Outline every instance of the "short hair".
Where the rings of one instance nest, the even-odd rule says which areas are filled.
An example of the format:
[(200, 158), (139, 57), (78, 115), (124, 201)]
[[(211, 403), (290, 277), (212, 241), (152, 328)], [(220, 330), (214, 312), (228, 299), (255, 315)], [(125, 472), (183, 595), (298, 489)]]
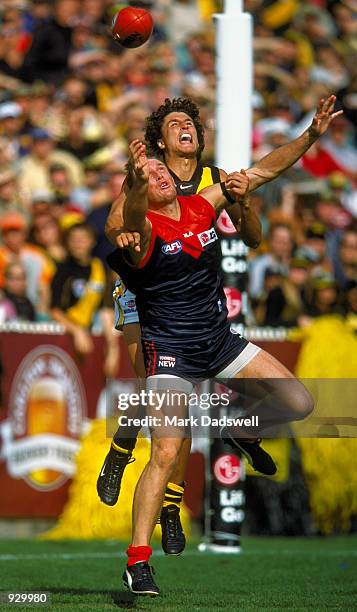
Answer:
[(10, 273), (13, 268), (21, 268), (22, 272), (24, 272), (25, 277), (27, 280), (27, 274), (26, 269), (24, 265), (21, 261), (12, 261), (7, 264), (4, 272), (4, 276), (7, 280), (9, 277)]
[(72, 232), (78, 230), (82, 230), (87, 232), (87, 234), (91, 236), (94, 241), (96, 240), (96, 234), (94, 228), (90, 225), (84, 222), (78, 222), (80, 223), (75, 223), (65, 230), (64, 235), (64, 242), (66, 246), (67, 246), (69, 238)]
[(276, 230), (281, 229), (286, 229), (290, 234), (292, 238), (293, 231), (291, 226), (289, 223), (285, 223), (281, 221), (274, 223), (270, 226), (268, 234), (271, 239)]
[(157, 141), (163, 136), (161, 131), (164, 118), (169, 114), (173, 112), (182, 112), (187, 114), (193, 121), (197, 134), (199, 146), (196, 159), (200, 159), (203, 150), (205, 145), (204, 138), (204, 129), (200, 119), (199, 110), (198, 106), (191, 100), (187, 98), (175, 98), (171, 100), (167, 97), (164, 103), (146, 119), (145, 140), (153, 157), (163, 158), (164, 151), (159, 148)]

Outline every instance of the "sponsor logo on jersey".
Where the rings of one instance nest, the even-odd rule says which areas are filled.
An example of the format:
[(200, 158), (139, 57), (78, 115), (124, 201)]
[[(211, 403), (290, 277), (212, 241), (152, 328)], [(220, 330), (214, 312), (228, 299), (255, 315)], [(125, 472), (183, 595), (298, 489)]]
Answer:
[(131, 312), (136, 311), (136, 303), (134, 299), (130, 299), (125, 302), (125, 312)]
[(161, 367), (169, 367), (173, 368), (175, 366), (176, 362), (176, 358), (171, 356), (164, 356), (160, 355), (159, 357), (158, 366)]
[(237, 483), (241, 475), (241, 470), (239, 458), (235, 455), (231, 454), (226, 455), (221, 455), (216, 461), (213, 468), (215, 479), (220, 483), (224, 485), (231, 485)]
[(184, 185), (180, 184), (179, 187), (180, 190), (185, 190), (189, 189), (193, 187), (193, 184)]
[(204, 231), (197, 235), (198, 238), (201, 245), (202, 246), (204, 247), (218, 239), (214, 228)]
[(161, 249), (164, 254), (169, 255), (175, 255), (179, 253), (182, 249), (182, 244), (180, 240), (176, 240), (172, 242), (164, 244)]
[(185, 233), (182, 235), (186, 238), (189, 238), (193, 236), (194, 235), (193, 232), (190, 231)]

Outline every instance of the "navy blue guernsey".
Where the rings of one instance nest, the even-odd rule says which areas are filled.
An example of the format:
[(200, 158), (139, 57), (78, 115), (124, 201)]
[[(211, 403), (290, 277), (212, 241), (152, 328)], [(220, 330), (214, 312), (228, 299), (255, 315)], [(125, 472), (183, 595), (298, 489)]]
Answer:
[(125, 258), (125, 252), (118, 249), (108, 259), (109, 264), (122, 278), (126, 286), (135, 294), (141, 327), (143, 340), (163, 342), (168, 349), (175, 350), (175, 354), (186, 352), (188, 347), (196, 345), (209, 338), (213, 341), (230, 328), (227, 318), (226, 302), (220, 269), (220, 250), (218, 238), (214, 226), (216, 219), (215, 211), (211, 204), (199, 194), (186, 197), (178, 196), (181, 212), (180, 220), (175, 220), (149, 210), (147, 215), (152, 225), (152, 233), (149, 251), (137, 268), (129, 265)]

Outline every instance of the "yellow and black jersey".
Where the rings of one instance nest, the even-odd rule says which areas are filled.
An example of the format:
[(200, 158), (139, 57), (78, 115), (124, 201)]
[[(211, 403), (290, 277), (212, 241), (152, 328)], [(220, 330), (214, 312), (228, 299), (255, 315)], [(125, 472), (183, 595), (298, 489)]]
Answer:
[(187, 196), (196, 194), (205, 188), (216, 183), (220, 182), (219, 168), (215, 166), (203, 166), (202, 164), (198, 163), (193, 175), (189, 181), (181, 181), (170, 168), (168, 168), (170, 173), (174, 180), (178, 196)]

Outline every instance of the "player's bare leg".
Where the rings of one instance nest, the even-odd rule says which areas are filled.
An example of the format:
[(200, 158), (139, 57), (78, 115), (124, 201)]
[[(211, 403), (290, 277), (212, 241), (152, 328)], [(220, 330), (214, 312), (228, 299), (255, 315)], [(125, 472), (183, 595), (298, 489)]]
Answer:
[[(246, 366), (236, 374), (235, 379), (247, 379), (248, 394), (256, 397), (251, 412), (259, 416), (259, 432), (279, 424), (284, 424), (290, 421), (305, 419), (312, 412), (314, 405), (314, 400), (302, 383), (281, 363), (266, 351), (260, 350)], [(276, 467), (270, 456), (260, 446), (260, 440), (253, 428), (238, 431), (233, 429), (224, 428), (222, 432), (222, 438), (233, 447), (238, 448), (247, 458), (249, 462), (256, 470), (268, 475), (273, 475), (276, 471)], [(226, 382), (231, 389), (235, 387), (234, 381), (230, 380)], [(252, 393), (248, 393), (251, 388)]]
[(132, 542), (133, 546), (148, 546), (160, 511), (167, 483), (178, 460), (179, 453), (183, 439), (153, 437), (151, 447), (151, 457), (138, 482), (135, 492), (133, 506), (133, 538)]
[[(140, 478), (135, 491), (133, 506), (133, 531), (132, 544), (127, 548), (128, 564), (123, 576), (124, 583), (134, 592), (138, 594), (158, 594), (158, 588), (154, 581), (149, 564), (149, 559), (152, 552), (150, 545), (151, 537), (161, 508), (166, 486), (179, 457), (179, 452), (184, 439), (184, 428), (162, 425), (165, 421), (165, 409), (147, 411), (158, 420), (152, 431), (151, 457)], [(179, 416), (179, 414), (186, 415), (187, 409), (185, 405), (178, 405), (173, 414)]]
[[(178, 460), (166, 488), (160, 520), (162, 531), (162, 546), (165, 553), (176, 555), (181, 554), (185, 547), (185, 538), (182, 528), (180, 517), (180, 506), (183, 498), (185, 475), (191, 448), (191, 439), (186, 437), (180, 449)], [(114, 506), (118, 500), (122, 478), (126, 466), (133, 460), (132, 455), (138, 434), (141, 428), (140, 426), (127, 431), (123, 435), (120, 427), (115, 434), (109, 451), (106, 457), (97, 482), (97, 489), (100, 499), (108, 505)], [(140, 325), (136, 323), (131, 323), (123, 326), (123, 333), (131, 363), (138, 379), (144, 380), (146, 375), (141, 345), (141, 334)], [(130, 407), (128, 414), (132, 419), (145, 416), (141, 407)]]

